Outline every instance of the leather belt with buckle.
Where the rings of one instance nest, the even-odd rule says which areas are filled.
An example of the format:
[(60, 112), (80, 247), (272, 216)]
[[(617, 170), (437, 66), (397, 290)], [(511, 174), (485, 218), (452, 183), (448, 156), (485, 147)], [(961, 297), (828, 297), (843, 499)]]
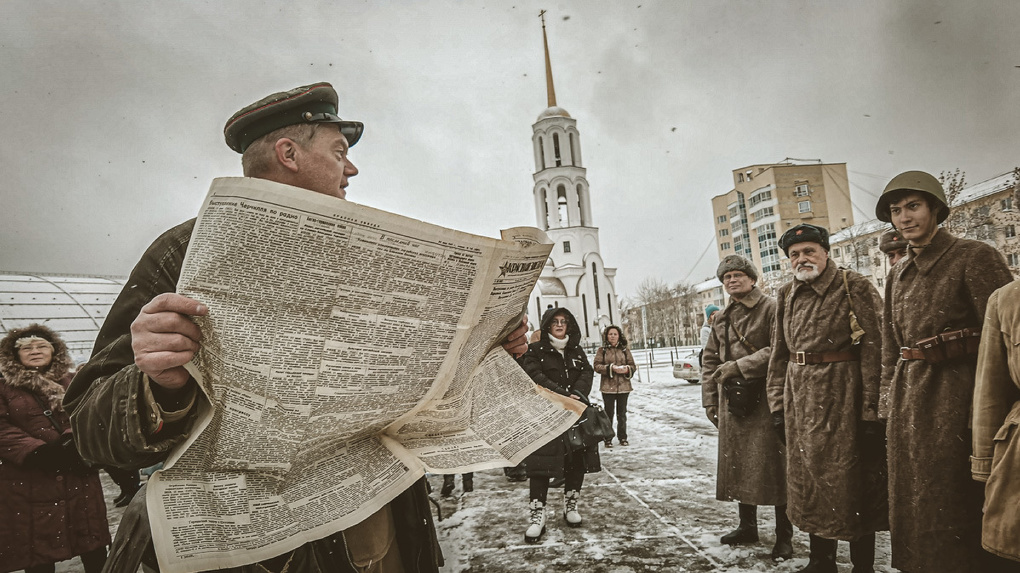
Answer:
[(900, 347), (900, 353), (902, 360), (924, 360), (925, 358), (924, 354), (921, 350), (917, 348), (905, 347)]
[(792, 355), (794, 362), (799, 365), (817, 364), (859, 360), (858, 356), (855, 352), (849, 351), (833, 351), (829, 352), (816, 353), (804, 352), (794, 352)]

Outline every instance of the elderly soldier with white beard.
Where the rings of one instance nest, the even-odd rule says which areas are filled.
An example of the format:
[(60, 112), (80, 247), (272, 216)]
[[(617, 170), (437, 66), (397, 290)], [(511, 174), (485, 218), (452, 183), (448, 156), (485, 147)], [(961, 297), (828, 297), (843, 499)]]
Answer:
[(770, 336), (775, 323), (775, 300), (761, 292), (756, 285), (757, 272), (751, 262), (739, 255), (729, 255), (718, 265), (717, 276), (730, 296), (730, 304), (716, 315), (703, 353), (703, 403), (708, 417), (719, 429), (718, 473), (716, 498), (722, 501), (738, 501), (740, 526), (720, 539), (726, 545), (758, 542), (757, 505), (774, 505), (776, 517), (776, 540), (771, 557), (787, 559), (792, 557), (792, 525), (786, 514), (785, 447), (770, 428), (770, 413), (766, 402), (762, 398), (770, 353)]
[(883, 428), (878, 419), (882, 333), (879, 312), (881, 300), (875, 287), (859, 273), (838, 268), (828, 256), (828, 231), (823, 228), (803, 223), (785, 232), (778, 244), (788, 256), (796, 278), (782, 287), (777, 298), (776, 328), (773, 332), (767, 387), (769, 405), (777, 433), (786, 438), (787, 452), (788, 513), (794, 525), (810, 534), (810, 560), (800, 573), (836, 573), (836, 540), (848, 540), (854, 573), (873, 573), (875, 531), (887, 528), (886, 483), (884, 477)]

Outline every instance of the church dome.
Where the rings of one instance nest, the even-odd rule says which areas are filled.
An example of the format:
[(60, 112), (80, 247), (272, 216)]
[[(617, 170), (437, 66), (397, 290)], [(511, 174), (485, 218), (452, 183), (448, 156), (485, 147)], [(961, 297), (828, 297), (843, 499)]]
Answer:
[(543, 111), (538, 117), (538, 121), (551, 117), (565, 117), (569, 118), (571, 117), (568, 112), (564, 109), (560, 107), (556, 106), (551, 106)]

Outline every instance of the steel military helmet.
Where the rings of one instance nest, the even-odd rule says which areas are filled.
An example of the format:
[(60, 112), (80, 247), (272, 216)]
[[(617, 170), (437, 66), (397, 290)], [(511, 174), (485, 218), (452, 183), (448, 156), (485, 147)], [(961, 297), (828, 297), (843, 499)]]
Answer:
[(900, 191), (914, 191), (927, 194), (941, 207), (938, 211), (937, 222), (942, 223), (949, 216), (949, 209), (944, 189), (938, 179), (930, 174), (920, 171), (907, 171), (896, 176), (887, 184), (876, 206), (876, 215), (878, 219), (887, 222), (891, 222), (890, 205), (893, 194)]

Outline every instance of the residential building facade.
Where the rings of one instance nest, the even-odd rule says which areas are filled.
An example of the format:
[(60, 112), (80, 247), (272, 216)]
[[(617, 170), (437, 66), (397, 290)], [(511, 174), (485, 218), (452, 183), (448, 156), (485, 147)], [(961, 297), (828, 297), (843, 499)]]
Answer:
[(751, 165), (732, 171), (734, 188), (728, 192), (712, 198), (715, 235), (719, 260), (730, 254), (741, 255), (751, 260), (764, 279), (779, 275), (782, 270), (782, 253), (778, 246), (778, 238), (788, 229), (800, 223), (808, 223), (836, 230), (854, 225), (846, 167), (846, 163), (807, 162), (789, 159), (781, 163)]

